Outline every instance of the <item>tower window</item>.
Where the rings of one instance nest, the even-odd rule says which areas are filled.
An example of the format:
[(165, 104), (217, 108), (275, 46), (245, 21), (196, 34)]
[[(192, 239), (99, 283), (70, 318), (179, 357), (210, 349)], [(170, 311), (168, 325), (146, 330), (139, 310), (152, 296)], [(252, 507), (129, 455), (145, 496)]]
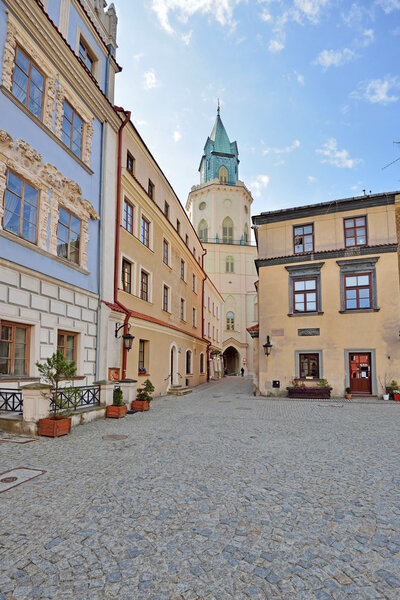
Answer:
[(198, 234), (200, 241), (205, 242), (209, 241), (208, 240), (208, 227), (207, 223), (204, 219), (200, 222), (198, 230)]
[(234, 271), (234, 260), (232, 256), (228, 256), (226, 257), (225, 266), (225, 271), (228, 273), (233, 273)]
[(230, 244), (234, 243), (233, 242), (233, 222), (231, 218), (230, 217), (226, 217), (223, 222), (223, 243)]
[(228, 181), (228, 172), (225, 166), (221, 166), (219, 170), (219, 182), (223, 184), (226, 184)]
[(234, 313), (230, 311), (231, 312), (227, 312), (226, 317), (226, 329), (229, 330), (234, 330)]

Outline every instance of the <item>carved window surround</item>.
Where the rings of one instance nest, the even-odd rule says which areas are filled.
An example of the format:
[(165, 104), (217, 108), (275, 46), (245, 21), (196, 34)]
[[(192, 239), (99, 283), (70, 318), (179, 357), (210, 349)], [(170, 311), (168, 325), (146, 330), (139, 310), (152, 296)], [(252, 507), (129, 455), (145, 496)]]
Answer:
[[(58, 73), (52, 64), (33, 42), (31, 38), (20, 25), (10, 12), (6, 11), (8, 18), (7, 33), (3, 56), (2, 83), (5, 90), (12, 94), (13, 73), (17, 46), (21, 46), (24, 51), (38, 66), (45, 76), (45, 86), (43, 104), (43, 123), (48, 130), (55, 133), (56, 137), (61, 141), (62, 123), (64, 111), (64, 100), (67, 100), (83, 120), (82, 145), (82, 154), (81, 159), (84, 164), (90, 168), (90, 162), (92, 147), (93, 127), (94, 117), (90, 111), (68, 84)], [(52, 120), (55, 110), (55, 126)], [(30, 112), (29, 116), (34, 117)]]
[[(78, 184), (65, 176), (54, 166), (49, 163), (42, 162), (42, 156), (26, 142), (20, 139), (14, 140), (5, 130), (0, 130), (0, 231), (2, 227), (4, 212), (4, 200), (7, 181), (7, 171), (11, 170), (25, 179), (40, 192), (38, 218), (37, 247), (57, 257), (57, 231), (60, 205), (81, 219), (80, 258), (80, 267), (87, 270), (88, 223), (89, 219), (98, 220), (99, 216), (90, 202), (81, 198), (81, 190)], [(50, 235), (48, 235), (48, 226), (50, 226)]]

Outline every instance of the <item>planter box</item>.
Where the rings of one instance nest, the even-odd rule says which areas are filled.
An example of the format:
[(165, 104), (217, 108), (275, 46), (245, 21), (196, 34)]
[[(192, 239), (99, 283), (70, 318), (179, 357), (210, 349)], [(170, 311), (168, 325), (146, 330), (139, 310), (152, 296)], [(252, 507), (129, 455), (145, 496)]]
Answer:
[(52, 437), (57, 437), (69, 434), (71, 430), (71, 418), (59, 417), (60, 418), (52, 419), (48, 418), (44, 419), (40, 419), (38, 425), (38, 434), (43, 436)]
[(150, 402), (148, 401), (134, 400), (132, 403), (132, 410), (136, 411), (140, 411), (140, 412), (144, 411), (148, 411), (150, 407)]
[(109, 405), (106, 409), (106, 417), (109, 418), (121, 418), (126, 416), (127, 409), (126, 405), (119, 406)]
[(331, 396), (331, 388), (320, 388), (316, 387), (314, 388), (309, 388), (305, 389), (297, 388), (287, 388), (289, 398), (306, 399), (329, 399)]

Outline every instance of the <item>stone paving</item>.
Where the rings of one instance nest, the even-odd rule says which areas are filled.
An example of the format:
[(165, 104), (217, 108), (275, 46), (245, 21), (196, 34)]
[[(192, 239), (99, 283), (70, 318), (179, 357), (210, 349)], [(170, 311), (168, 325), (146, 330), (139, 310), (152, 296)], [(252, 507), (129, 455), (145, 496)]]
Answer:
[[(45, 474), (1, 494), (0, 557), (0, 600), (42, 599), (197, 600), (254, 599), (287, 600), (400, 599), (400, 515), (399, 430), (400, 408), (397, 404), (287, 401), (251, 397), (251, 379), (228, 378), (198, 388), (187, 397), (155, 399), (149, 413), (136, 414), (120, 420), (103, 420), (75, 428), (71, 435), (55, 440), (43, 438), (31, 444), (0, 444), (0, 473), (19, 466), (46, 470)], [(119, 434), (127, 439), (102, 439)]]

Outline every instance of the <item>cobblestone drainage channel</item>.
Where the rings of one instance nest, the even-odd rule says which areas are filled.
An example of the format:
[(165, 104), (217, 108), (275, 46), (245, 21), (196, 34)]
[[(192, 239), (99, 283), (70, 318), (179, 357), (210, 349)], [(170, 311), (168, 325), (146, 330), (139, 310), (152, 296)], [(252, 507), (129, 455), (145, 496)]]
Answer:
[(108, 434), (110, 435), (106, 435), (102, 436), (102, 439), (110, 441), (118, 441), (128, 439), (128, 437), (127, 435), (117, 434)]

